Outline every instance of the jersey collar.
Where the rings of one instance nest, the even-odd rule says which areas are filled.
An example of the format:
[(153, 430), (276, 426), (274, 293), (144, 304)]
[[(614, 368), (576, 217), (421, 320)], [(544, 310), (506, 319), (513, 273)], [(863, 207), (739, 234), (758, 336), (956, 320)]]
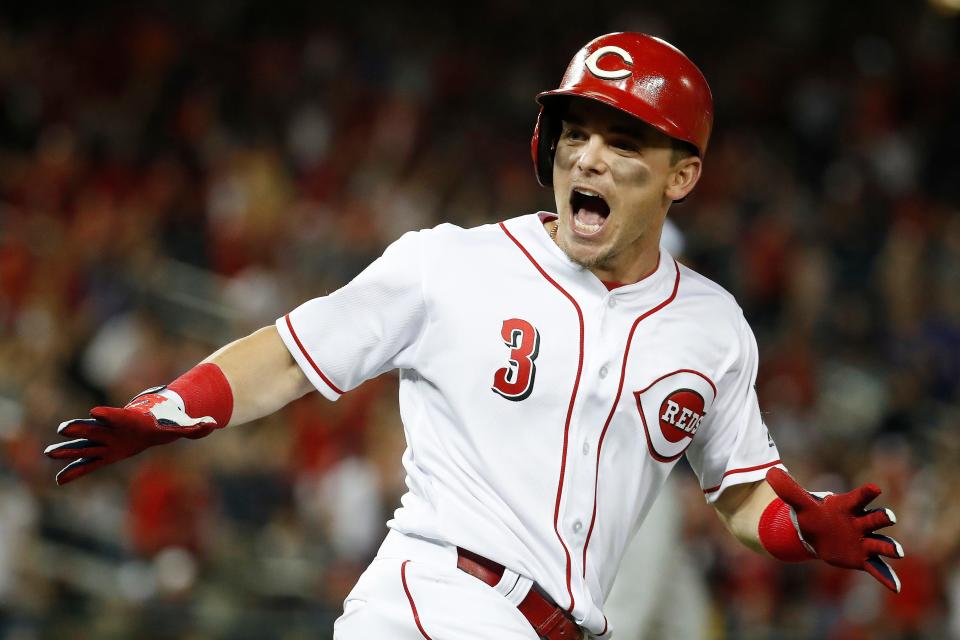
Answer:
[(591, 272), (572, 261), (556, 244), (543, 226), (544, 222), (557, 219), (557, 214), (550, 212), (539, 212), (510, 220), (505, 223), (510, 230), (515, 231), (544, 269), (571, 279), (590, 291), (606, 296), (631, 297), (637, 293), (645, 297), (646, 292), (655, 292), (666, 286), (673, 287), (676, 274), (675, 260), (662, 245), (657, 268), (649, 275), (637, 282), (620, 286), (608, 291), (607, 287)]

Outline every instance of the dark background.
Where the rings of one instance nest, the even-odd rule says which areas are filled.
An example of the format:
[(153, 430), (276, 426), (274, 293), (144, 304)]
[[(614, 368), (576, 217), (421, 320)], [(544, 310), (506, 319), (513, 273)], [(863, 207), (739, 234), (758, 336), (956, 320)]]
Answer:
[(552, 194), (537, 187), (529, 157), (536, 92), (556, 86), (571, 55), (591, 37), (613, 30), (640, 30), (668, 39), (698, 63), (714, 90), (717, 117), (703, 179), (689, 199), (670, 213), (685, 238), (684, 261), (735, 293), (757, 335), (762, 359), (758, 388), (765, 417), (793, 473), (809, 488), (840, 490), (874, 480), (900, 518), (895, 532), (909, 556), (896, 564), (905, 587), (895, 599), (862, 575), (813, 564), (785, 566), (742, 550), (721, 527), (686, 468), (677, 472), (685, 518), (683, 536), (709, 589), (714, 638), (960, 638), (960, 510), (954, 492), (960, 478), (960, 162), (960, 19), (949, 1), (775, 2), (645, 4), (556, 2), (537, 7), (502, 1), (440, 6), (253, 2), (19, 4), (0, 9), (0, 638), (326, 638), (344, 596), (374, 551), (403, 489), (395, 379), (384, 375), (332, 405), (314, 394), (272, 417), (197, 441), (170, 445), (58, 489), (52, 480), (58, 466), (39, 455), (61, 421), (174, 378), (220, 345), (268, 323), (304, 300), (342, 286), (404, 231), (445, 222), (471, 226), (552, 207)]

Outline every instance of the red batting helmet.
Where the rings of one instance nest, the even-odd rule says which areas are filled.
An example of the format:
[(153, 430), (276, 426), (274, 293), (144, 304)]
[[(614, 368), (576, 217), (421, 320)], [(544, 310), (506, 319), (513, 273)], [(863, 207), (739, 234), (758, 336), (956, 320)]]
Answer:
[(583, 47), (570, 62), (558, 89), (537, 94), (537, 100), (541, 106), (531, 144), (531, 149), (537, 177), (542, 186), (552, 185), (553, 154), (562, 124), (552, 105), (563, 97), (576, 96), (597, 100), (634, 116), (669, 136), (691, 144), (701, 157), (705, 154), (712, 126), (713, 114), (712, 94), (706, 80), (698, 68), (679, 50), (663, 40), (640, 33), (612, 33), (598, 37)]

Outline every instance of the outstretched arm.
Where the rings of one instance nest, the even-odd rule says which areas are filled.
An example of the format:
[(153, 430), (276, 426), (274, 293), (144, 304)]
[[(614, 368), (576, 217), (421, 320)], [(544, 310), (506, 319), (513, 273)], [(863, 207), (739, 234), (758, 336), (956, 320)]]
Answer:
[(746, 545), (756, 550), (762, 550), (781, 560), (789, 562), (818, 559), (838, 567), (864, 570), (894, 592), (900, 592), (900, 581), (896, 573), (881, 557), (902, 558), (905, 554), (897, 540), (875, 532), (896, 523), (895, 515), (890, 509), (882, 508), (867, 509), (867, 505), (881, 493), (876, 485), (868, 484), (843, 494), (816, 495), (806, 491), (787, 472), (774, 467), (767, 474), (765, 481), (731, 487), (721, 495), (716, 504), (720, 517), (734, 535)]
[(229, 424), (240, 424), (272, 413), (309, 391), (311, 386), (283, 343), (275, 327), (270, 325), (224, 347), (166, 386), (149, 389), (136, 396), (124, 407), (95, 407), (90, 412), (90, 417), (64, 421), (57, 433), (73, 439), (46, 447), (46, 456), (69, 462), (56, 476), (58, 484), (65, 484), (101, 467), (134, 455), (149, 447), (171, 442), (182, 437), (197, 439)]
[(229, 384), (233, 398), (233, 412), (228, 424), (241, 424), (271, 414), (312, 390), (312, 386), (283, 343), (275, 326), (270, 325), (221, 348), (202, 362), (217, 364)]

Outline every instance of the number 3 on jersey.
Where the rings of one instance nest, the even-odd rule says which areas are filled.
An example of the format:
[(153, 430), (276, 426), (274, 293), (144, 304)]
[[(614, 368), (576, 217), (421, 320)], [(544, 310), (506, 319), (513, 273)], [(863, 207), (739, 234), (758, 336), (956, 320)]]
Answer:
[(538, 355), (540, 339), (539, 333), (533, 325), (522, 319), (514, 318), (503, 321), (501, 335), (506, 346), (510, 348), (509, 365), (499, 369), (495, 372), (492, 390), (508, 400), (519, 401), (526, 399), (532, 392), (536, 370), (535, 361)]

